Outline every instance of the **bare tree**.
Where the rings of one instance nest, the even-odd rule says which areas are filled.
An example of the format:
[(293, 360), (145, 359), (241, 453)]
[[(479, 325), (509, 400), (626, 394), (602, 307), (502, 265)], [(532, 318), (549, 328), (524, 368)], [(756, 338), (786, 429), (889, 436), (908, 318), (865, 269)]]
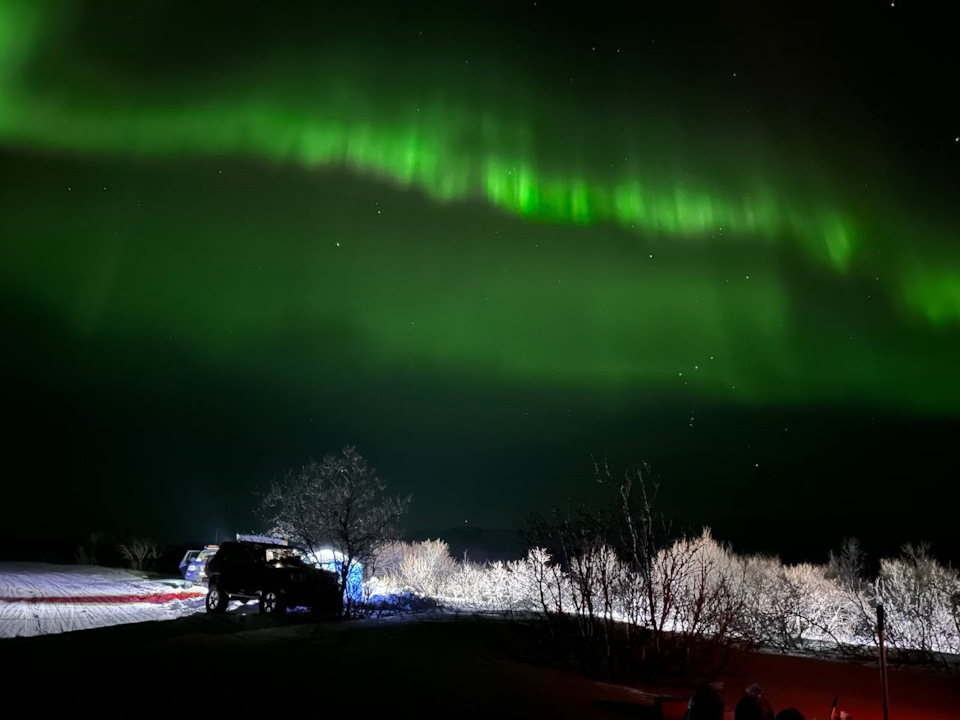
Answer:
[(358, 564), (366, 565), (375, 561), (378, 550), (397, 537), (395, 525), (408, 508), (412, 497), (391, 497), (386, 494), (386, 484), (353, 446), (346, 446), (340, 453), (327, 455), (321, 462), (311, 461), (297, 470), (291, 470), (272, 484), (261, 505), (262, 515), (273, 533), (302, 544), (312, 553), (328, 548), (340, 553), (338, 585), (342, 602), (345, 596), (351, 572)]
[(857, 538), (845, 538), (842, 543), (839, 551), (830, 550), (827, 570), (827, 574), (842, 588), (852, 591), (861, 591), (866, 584), (864, 579), (866, 563), (866, 557)]
[(128, 563), (132, 570), (143, 570), (150, 566), (160, 556), (159, 547), (155, 541), (144, 538), (136, 538), (128, 543), (121, 543), (117, 545), (117, 549), (124, 561)]
[(675, 674), (697, 674), (723, 662), (733, 646), (743, 641), (744, 573), (728, 548), (719, 545), (706, 530), (698, 536), (673, 536), (671, 524), (655, 507), (658, 489), (645, 466), (635, 467), (616, 477), (605, 463), (596, 463), (594, 480), (610, 491), (610, 503), (554, 512), (550, 517), (528, 524), (528, 539), (554, 562), (531, 562), (534, 608), (547, 624), (552, 639), (562, 656), (574, 656), (589, 671), (635, 680), (640, 676), (648, 680)]
[(87, 537), (84, 543), (77, 547), (74, 559), (75, 564), (82, 565), (98, 565), (98, 551), (107, 544), (107, 539), (102, 532), (91, 532)]

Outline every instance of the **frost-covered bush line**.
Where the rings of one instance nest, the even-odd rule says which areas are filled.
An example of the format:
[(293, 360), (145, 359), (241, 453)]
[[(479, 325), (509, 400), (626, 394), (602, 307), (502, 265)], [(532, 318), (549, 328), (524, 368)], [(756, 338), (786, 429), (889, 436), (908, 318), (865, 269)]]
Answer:
[(869, 653), (877, 642), (876, 613), (881, 602), (886, 610), (888, 643), (896, 657), (933, 661), (960, 654), (960, 577), (955, 569), (941, 564), (923, 547), (906, 546), (898, 558), (881, 560), (877, 574), (868, 577), (859, 544), (848, 540), (826, 565), (786, 565), (775, 557), (741, 556), (714, 539), (708, 530), (694, 535), (673, 532), (671, 525), (654, 508), (658, 486), (648, 481), (646, 467), (633, 468), (616, 479), (606, 465), (596, 465), (595, 480), (610, 492), (610, 504), (557, 510), (527, 527), (531, 551), (521, 560), (480, 564), (450, 559), (448, 546), (440, 540), (392, 544), (380, 554), (386, 585), (436, 599), (448, 607), (531, 614), (543, 619), (558, 653), (593, 672), (636, 677), (708, 670), (692, 668), (695, 659), (719, 663), (736, 644), (753, 644), (787, 651)]
[(532, 548), (521, 561), (478, 563), (451, 559), (447, 544), (437, 540), (418, 543), (397, 543), (391, 550), (398, 558), (383, 572), (385, 586), (407, 590), (460, 609), (532, 613), (545, 618), (568, 617), (582, 623), (584, 632), (597, 623), (613, 622), (695, 641), (720, 638), (754, 643), (787, 651), (839, 650), (852, 655), (875, 647), (876, 607), (883, 602), (887, 617), (887, 642), (893, 649), (928, 658), (941, 654), (960, 654), (960, 573), (936, 561), (926, 548), (907, 546), (899, 557), (881, 560), (877, 577), (868, 579), (859, 567), (852, 573), (839, 554), (827, 565), (785, 565), (776, 557), (739, 556), (704, 531), (700, 536), (679, 538), (655, 554), (645, 569), (635, 568), (608, 545), (598, 544), (562, 563), (542, 548)]

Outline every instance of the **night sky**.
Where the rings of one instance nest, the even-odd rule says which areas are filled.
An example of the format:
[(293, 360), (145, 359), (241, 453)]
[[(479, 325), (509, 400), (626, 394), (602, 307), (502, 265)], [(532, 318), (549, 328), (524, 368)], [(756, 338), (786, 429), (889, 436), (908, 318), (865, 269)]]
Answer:
[(498, 4), (263, 2), (201, 3), (176, 0), (0, 0), (0, 288), (3, 318), (4, 485), (0, 534), (38, 537), (114, 529), (175, 541), (210, 541), (213, 533), (252, 527), (255, 492), (286, 468), (355, 443), (396, 490), (415, 494), (407, 529), (512, 528), (526, 513), (590, 493), (591, 453), (621, 465), (645, 459), (662, 479), (664, 506), (687, 523), (708, 523), (740, 547), (814, 556), (843, 535), (860, 534), (878, 547), (931, 538), (944, 556), (954, 552), (960, 402), (960, 120), (953, 24), (932, 7), (911, 3), (572, 3), (543, 0)]

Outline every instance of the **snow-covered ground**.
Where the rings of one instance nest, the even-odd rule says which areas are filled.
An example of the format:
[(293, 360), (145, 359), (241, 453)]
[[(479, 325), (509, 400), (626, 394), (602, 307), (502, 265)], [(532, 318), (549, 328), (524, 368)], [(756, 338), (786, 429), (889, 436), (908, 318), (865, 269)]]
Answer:
[(203, 588), (184, 588), (179, 581), (150, 579), (131, 571), (93, 566), (74, 566), (33, 563), (8, 562), (0, 564), (0, 638), (58, 633), (126, 623), (174, 619), (203, 610)]

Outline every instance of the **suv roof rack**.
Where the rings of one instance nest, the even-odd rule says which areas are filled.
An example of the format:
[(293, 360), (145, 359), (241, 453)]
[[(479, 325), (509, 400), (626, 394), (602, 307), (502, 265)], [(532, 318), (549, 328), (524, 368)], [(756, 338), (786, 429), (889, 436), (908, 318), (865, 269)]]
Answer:
[(274, 545), (289, 546), (288, 540), (266, 536), (250, 534), (246, 534), (236, 533), (236, 540), (240, 542), (249, 542)]

